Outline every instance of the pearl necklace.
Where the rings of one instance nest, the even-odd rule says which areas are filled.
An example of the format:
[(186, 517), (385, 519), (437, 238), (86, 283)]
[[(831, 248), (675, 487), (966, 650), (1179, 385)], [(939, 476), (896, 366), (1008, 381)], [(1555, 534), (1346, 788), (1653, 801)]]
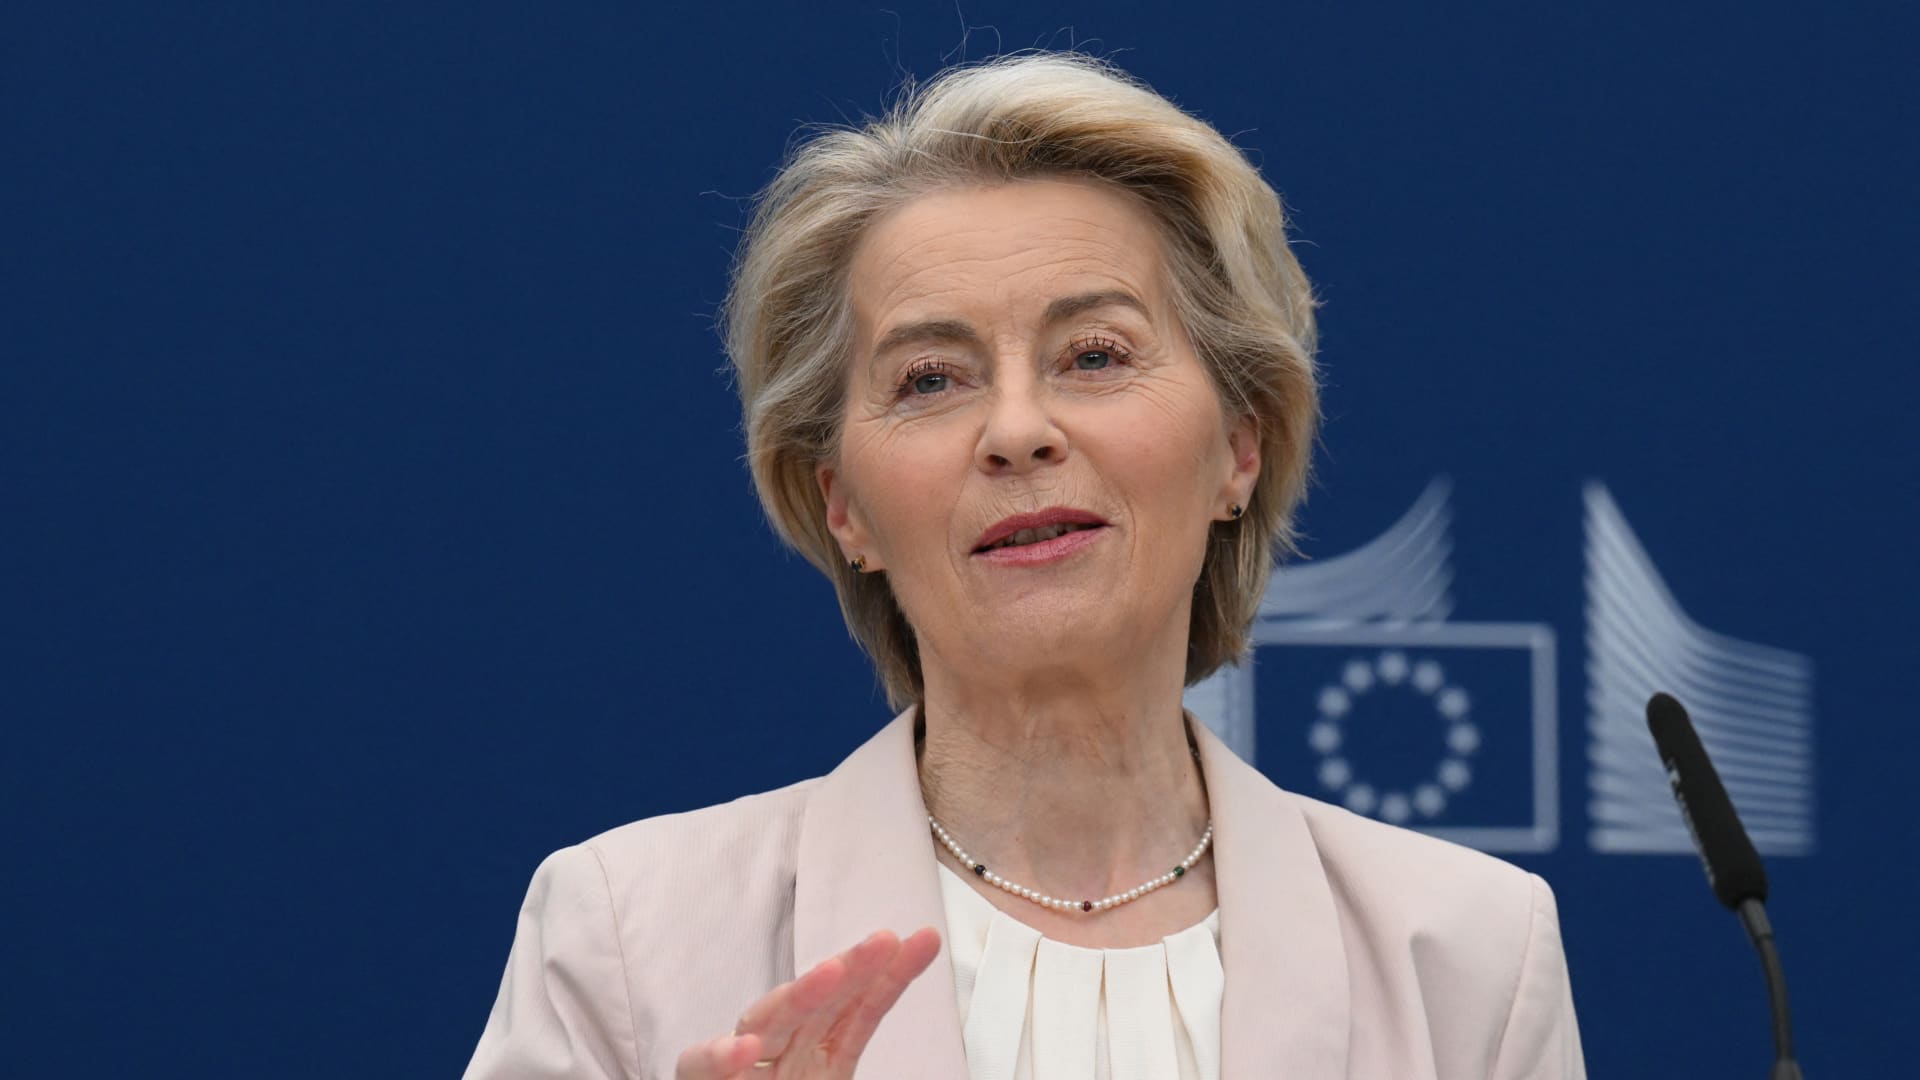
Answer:
[(1076, 910), (1087, 913), (1103, 911), (1137, 899), (1178, 880), (1201, 859), (1210, 845), (1213, 829), (1210, 820), (1198, 843), (1185, 859), (1171, 871), (1125, 892), (1099, 900), (1070, 900), (1048, 896), (1036, 890), (1016, 884), (988, 870), (984, 863), (976, 862), (930, 813), (928, 820), (934, 834), (947, 849), (976, 875), (1006, 892), (1056, 911), (1065, 912)]

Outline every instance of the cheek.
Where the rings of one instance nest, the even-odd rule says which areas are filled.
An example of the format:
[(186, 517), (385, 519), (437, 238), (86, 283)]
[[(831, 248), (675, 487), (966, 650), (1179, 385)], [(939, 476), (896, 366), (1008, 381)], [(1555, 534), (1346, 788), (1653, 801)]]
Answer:
[(1114, 477), (1138, 503), (1142, 513), (1191, 513), (1210, 499), (1215, 474), (1223, 467), (1226, 435), (1209, 398), (1196, 402), (1191, 394), (1158, 393), (1142, 395), (1107, 426), (1102, 439), (1118, 475)]
[(928, 551), (944, 550), (950, 512), (967, 463), (965, 455), (956, 460), (949, 441), (930, 436), (932, 432), (904, 432), (894, 425), (849, 432), (841, 454), (854, 494), (853, 499), (864, 517), (875, 542), (891, 564), (898, 565)]

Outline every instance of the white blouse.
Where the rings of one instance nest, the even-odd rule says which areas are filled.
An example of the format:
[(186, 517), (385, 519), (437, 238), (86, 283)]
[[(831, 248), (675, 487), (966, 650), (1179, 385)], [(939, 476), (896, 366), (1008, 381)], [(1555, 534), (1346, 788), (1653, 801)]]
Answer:
[(1219, 911), (1155, 944), (1123, 949), (1084, 948), (1053, 941), (997, 908), (942, 861), (940, 877), (969, 1075), (974, 1080), (1219, 1080), (1221, 1002), (1224, 978), (1218, 951)]

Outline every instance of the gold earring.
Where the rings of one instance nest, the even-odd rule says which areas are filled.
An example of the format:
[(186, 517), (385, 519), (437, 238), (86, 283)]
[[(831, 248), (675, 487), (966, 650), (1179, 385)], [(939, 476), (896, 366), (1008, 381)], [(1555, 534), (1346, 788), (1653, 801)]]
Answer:
[(849, 564), (853, 572), (857, 574), (865, 572), (866, 562), (864, 556), (853, 558)]
[(1233, 519), (1240, 519), (1244, 513), (1244, 509), (1241, 504), (1235, 503), (1229, 507), (1229, 513)]

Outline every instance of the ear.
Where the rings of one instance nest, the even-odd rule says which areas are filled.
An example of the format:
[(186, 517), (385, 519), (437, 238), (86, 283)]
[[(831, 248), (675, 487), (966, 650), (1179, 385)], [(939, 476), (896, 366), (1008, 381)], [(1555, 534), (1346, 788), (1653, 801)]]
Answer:
[(1220, 504), (1215, 513), (1215, 520), (1232, 520), (1227, 508), (1235, 504), (1245, 507), (1249, 504), (1260, 474), (1262, 460), (1258, 423), (1251, 416), (1237, 416), (1230, 422), (1227, 435), (1230, 462), (1227, 476), (1222, 490)]
[(825, 506), (827, 527), (839, 544), (843, 561), (850, 562), (857, 557), (866, 559), (865, 569), (870, 572), (882, 568), (877, 555), (872, 549), (871, 537), (863, 516), (851, 499), (846, 486), (835, 467), (830, 463), (822, 463), (816, 467), (816, 478)]

